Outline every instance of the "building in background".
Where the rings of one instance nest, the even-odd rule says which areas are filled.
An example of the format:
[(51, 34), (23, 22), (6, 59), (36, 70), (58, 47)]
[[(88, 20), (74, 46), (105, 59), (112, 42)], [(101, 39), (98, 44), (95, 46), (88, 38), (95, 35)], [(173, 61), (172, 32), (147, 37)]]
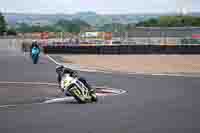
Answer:
[(80, 39), (82, 42), (83, 43), (90, 45), (94, 44), (96, 45), (100, 44), (101, 45), (107, 45), (112, 44), (112, 32), (86, 32), (81, 34), (80, 35)]

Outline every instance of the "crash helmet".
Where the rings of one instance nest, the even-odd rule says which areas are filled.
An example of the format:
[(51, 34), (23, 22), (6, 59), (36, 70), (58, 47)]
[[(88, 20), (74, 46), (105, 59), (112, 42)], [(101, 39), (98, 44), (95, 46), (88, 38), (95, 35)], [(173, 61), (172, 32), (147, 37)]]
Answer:
[(63, 71), (64, 67), (63, 65), (60, 65), (56, 67), (56, 72), (59, 73)]
[(38, 42), (35, 40), (32, 41), (32, 46), (38, 48), (39, 48)]
[(78, 73), (76, 71), (69, 68), (65, 68), (63, 72), (63, 74), (68, 74), (72, 77), (77, 77), (78, 75)]
[(37, 41), (35, 40), (33, 40), (32, 43), (33, 45), (37, 45)]
[(65, 67), (63, 65), (59, 65), (55, 68), (58, 69), (63, 69)]

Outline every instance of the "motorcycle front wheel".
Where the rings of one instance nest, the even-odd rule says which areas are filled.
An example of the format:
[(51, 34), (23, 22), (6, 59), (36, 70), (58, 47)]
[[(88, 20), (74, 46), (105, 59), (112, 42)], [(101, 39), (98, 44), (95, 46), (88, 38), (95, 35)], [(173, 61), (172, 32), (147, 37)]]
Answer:
[(32, 55), (33, 64), (37, 64), (38, 62), (39, 56), (37, 55)]

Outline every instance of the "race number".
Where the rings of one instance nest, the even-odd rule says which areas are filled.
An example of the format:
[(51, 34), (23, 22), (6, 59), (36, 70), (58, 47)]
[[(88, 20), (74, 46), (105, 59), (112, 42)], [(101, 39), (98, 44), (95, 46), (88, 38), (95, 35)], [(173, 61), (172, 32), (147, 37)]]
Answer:
[(71, 84), (71, 81), (69, 80), (64, 80), (64, 86), (67, 87)]

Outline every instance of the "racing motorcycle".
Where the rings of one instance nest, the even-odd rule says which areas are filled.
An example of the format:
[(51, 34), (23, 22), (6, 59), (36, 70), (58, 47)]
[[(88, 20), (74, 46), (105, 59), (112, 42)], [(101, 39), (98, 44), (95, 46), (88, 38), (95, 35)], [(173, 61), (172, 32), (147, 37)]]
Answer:
[(38, 48), (33, 49), (35, 48), (33, 48), (31, 54), (32, 59), (33, 63), (33, 64), (37, 64), (39, 59), (39, 53), (40, 53)]
[(96, 94), (94, 90), (90, 91), (84, 84), (83, 82), (82, 82), (77, 78), (70, 77), (69, 74), (65, 74), (62, 78), (61, 83), (61, 88), (65, 89), (64, 90), (65, 95), (68, 96), (70, 95), (74, 97), (78, 103), (84, 103), (97, 102), (97, 98)]

